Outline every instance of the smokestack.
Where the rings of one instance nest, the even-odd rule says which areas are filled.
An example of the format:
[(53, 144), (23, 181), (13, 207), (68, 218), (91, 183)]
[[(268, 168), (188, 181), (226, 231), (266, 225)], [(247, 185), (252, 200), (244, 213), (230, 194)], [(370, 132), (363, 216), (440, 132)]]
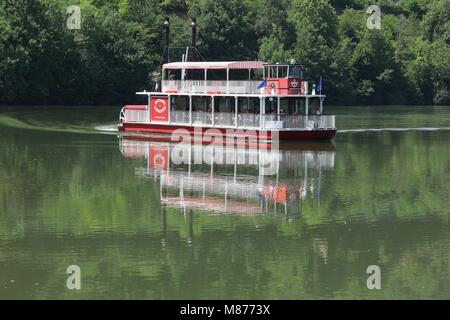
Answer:
[(192, 42), (191, 44), (192, 48), (196, 48), (196, 44), (197, 28), (196, 30), (197, 26), (196, 18), (192, 18), (191, 26), (192, 28)]
[(165, 18), (164, 25), (166, 41), (166, 46), (167, 62), (170, 62), (169, 42), (170, 26), (170, 21), (169, 17), (166, 16)]

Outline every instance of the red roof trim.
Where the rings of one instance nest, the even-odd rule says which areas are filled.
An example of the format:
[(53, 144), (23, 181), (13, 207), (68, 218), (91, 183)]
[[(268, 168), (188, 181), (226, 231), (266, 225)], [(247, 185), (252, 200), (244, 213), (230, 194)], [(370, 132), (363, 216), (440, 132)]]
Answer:
[(125, 105), (126, 110), (127, 109), (134, 110), (145, 110), (147, 107), (147, 105)]
[(168, 63), (163, 65), (163, 69), (263, 69), (264, 63), (260, 61), (234, 61), (228, 62), (224, 61), (222, 62), (178, 62)]

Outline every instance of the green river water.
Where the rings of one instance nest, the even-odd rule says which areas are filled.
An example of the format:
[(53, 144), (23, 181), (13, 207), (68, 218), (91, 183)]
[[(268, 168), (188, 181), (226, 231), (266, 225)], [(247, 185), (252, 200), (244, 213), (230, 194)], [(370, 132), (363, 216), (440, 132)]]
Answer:
[[(176, 164), (169, 160), (174, 146), (120, 136), (114, 129), (120, 107), (4, 107), (0, 110), (0, 299), (361, 299), (450, 298), (450, 107), (416, 107), (394, 106), (364, 107), (328, 107), (327, 112), (336, 114), (337, 136), (331, 143), (305, 143), (283, 144), (278, 152), (273, 152), (274, 174), (262, 174), (259, 165), (250, 163), (222, 164)], [(66, 268), (75, 264), (81, 269), (81, 290), (68, 290)], [(381, 273), (381, 289), (368, 290), (366, 268), (371, 265), (379, 265)], [(250, 150), (231, 150), (243, 159), (250, 157)]]

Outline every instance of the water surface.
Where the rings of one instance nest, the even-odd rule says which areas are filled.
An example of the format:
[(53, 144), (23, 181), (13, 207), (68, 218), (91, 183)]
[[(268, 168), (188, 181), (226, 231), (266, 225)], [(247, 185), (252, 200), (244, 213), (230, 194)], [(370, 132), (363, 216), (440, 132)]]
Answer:
[[(273, 154), (274, 173), (266, 176), (259, 166), (248, 161), (253, 156), (251, 151), (233, 150), (228, 154), (237, 164), (172, 164), (171, 157), (174, 146), (120, 136), (111, 130), (117, 122), (119, 107), (0, 107), (0, 299), (97, 299), (233, 299), (400, 298), (450, 298), (450, 233), (448, 220), (450, 212), (450, 107), (406, 107), (382, 106), (377, 107), (328, 107), (328, 112), (336, 113), (339, 131), (332, 143), (300, 143), (284, 145), (278, 153)], [(82, 290), (67, 290), (66, 267), (78, 264), (82, 273)], [(368, 291), (366, 267), (377, 264), (381, 269), (382, 289)], [(185, 152), (205, 154), (204, 150), (186, 148)]]

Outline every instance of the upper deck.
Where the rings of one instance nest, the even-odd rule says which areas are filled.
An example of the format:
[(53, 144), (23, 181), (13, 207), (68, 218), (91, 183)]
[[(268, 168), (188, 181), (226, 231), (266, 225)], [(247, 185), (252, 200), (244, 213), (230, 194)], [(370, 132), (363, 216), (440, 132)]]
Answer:
[(161, 89), (162, 93), (175, 94), (259, 94), (282, 95), (308, 95), (308, 82), (303, 80), (303, 69), (300, 65), (294, 64), (275, 64), (271, 65), (260, 61), (232, 61), (230, 62), (177, 62), (164, 64), (163, 67)]

